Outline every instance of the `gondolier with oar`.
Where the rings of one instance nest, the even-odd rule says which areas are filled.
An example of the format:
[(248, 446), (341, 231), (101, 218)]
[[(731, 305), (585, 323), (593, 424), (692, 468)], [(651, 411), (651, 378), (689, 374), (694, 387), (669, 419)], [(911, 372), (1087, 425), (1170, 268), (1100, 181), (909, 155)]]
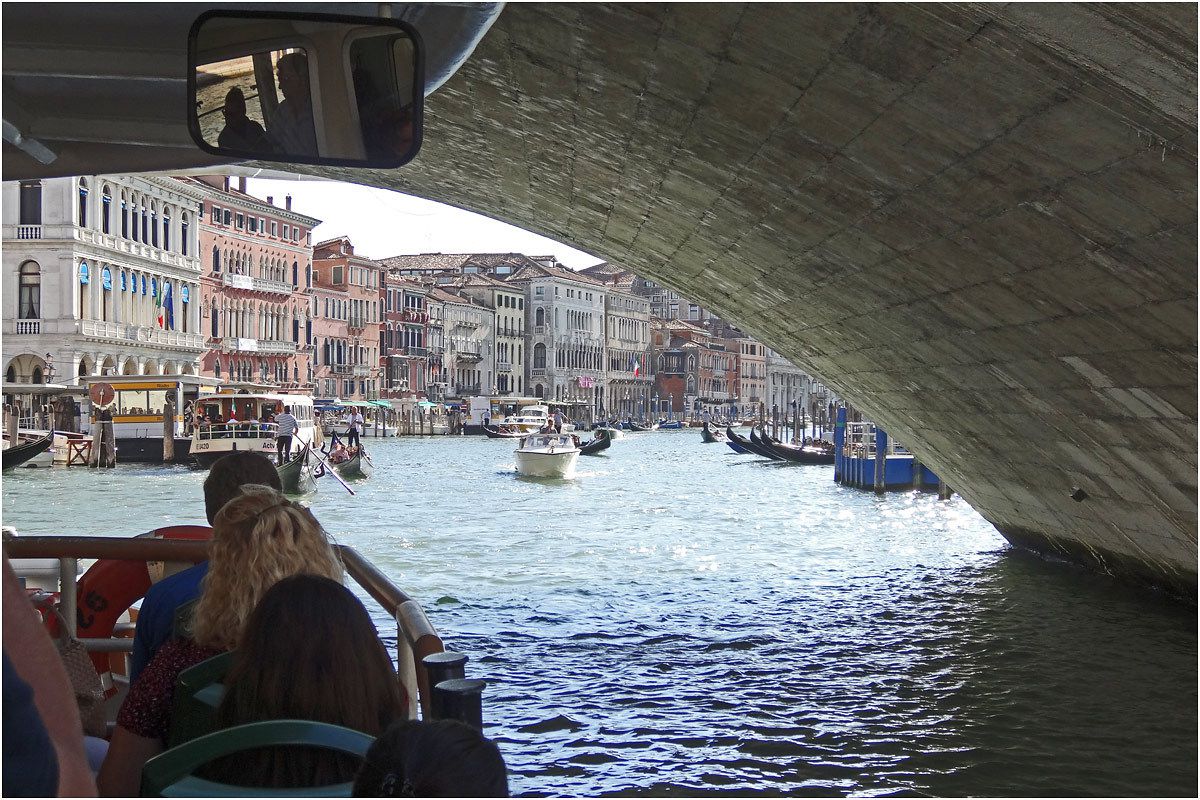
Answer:
[(298, 428), (297, 420), (291, 413), (291, 405), (284, 407), (283, 412), (275, 416), (275, 422), (277, 426), (276, 444), (277, 448), (277, 463), (281, 465), (285, 462), (290, 454), (292, 439)]

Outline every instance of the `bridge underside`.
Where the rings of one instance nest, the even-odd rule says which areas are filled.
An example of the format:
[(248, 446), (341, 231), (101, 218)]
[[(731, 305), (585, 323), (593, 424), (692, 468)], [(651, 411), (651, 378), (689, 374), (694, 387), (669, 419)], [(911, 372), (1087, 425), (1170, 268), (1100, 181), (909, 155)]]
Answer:
[(1195, 6), (637, 5), (509, 5), (464, 69), (428, 102), (426, 145), (414, 167), (365, 180), (458, 205), (549, 235), (660, 281), (728, 317), (819, 376), (916, 453), (1014, 543), (1196, 595), (1197, 222)]
[[(459, 205), (562, 240), (669, 285), (727, 317), (815, 373), (916, 453), (1013, 542), (1196, 596), (1197, 181), (1196, 10), (1195, 4), (763, 5), (610, 4), (509, 5), (462, 70), (427, 101), (426, 144), (416, 163), (396, 172), (316, 170), (321, 175), (396, 189)], [(183, 90), (174, 54), (198, 8), (161, 4), (138, 19), (156, 28), (129, 27), (126, 6), (82, 6), (49, 29), (29, 5), (5, 6), (5, 68), (58, 72), (112, 104), (137, 102), (137, 109), (98, 109), (81, 124), (35, 125), (62, 153), (46, 172), (95, 163), (89, 141), (127, 141), (133, 149), (160, 128), (170, 142), (103, 159), (107, 170), (180, 168), (213, 162), (191, 145), (177, 115)], [(147, 49), (137, 68), (163, 73), (129, 91), (132, 70), (93, 46), (99, 31), (108, 46)], [(48, 62), (39, 50), (10, 46), (9, 39), (59, 43)], [(44, 106), (13, 109), (54, 117), (55, 95)], [(128, 115), (160, 125), (120, 125)], [(97, 73), (120, 75), (107, 83), (86, 80)], [(25, 158), (22, 177), (42, 173)], [(6, 171), (19, 156), (5, 144)], [(85, 132), (72, 150), (61, 138)]]

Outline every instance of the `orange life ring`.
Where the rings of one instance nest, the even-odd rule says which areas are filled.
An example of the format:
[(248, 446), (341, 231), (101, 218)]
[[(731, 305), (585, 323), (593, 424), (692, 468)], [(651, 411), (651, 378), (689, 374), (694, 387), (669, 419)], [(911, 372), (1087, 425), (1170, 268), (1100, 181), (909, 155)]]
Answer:
[[(77, 635), (81, 638), (107, 638), (111, 636), (117, 621), (138, 599), (142, 598), (152, 585), (146, 561), (101, 559), (91, 566), (77, 581)], [(208, 540), (213, 534), (209, 526), (191, 525), (177, 525), (160, 528), (141, 535), (169, 539)], [(98, 673), (109, 672), (109, 654), (97, 652), (90, 655)], [(53, 633), (57, 633), (57, 622), (52, 615), (48, 621)]]

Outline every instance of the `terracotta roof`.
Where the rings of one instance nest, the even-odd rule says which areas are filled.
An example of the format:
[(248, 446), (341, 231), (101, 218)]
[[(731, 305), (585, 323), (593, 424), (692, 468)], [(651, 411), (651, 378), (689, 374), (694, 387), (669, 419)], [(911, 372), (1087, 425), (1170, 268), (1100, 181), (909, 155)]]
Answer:
[(509, 276), (507, 280), (514, 282), (529, 280), (536, 277), (552, 277), (595, 286), (606, 286), (603, 282), (584, 274), (562, 267), (548, 267), (541, 264), (531, 263)]
[(376, 260), (384, 267), (388, 269), (458, 270), (471, 258), (473, 254), (459, 254), (425, 253), (427, 254), (399, 255)]
[(430, 290), (428, 297), (430, 300), (434, 300), (446, 303), (453, 303), (465, 305), (472, 305), (473, 303), (468, 299), (447, 291), (441, 287), (433, 286)]

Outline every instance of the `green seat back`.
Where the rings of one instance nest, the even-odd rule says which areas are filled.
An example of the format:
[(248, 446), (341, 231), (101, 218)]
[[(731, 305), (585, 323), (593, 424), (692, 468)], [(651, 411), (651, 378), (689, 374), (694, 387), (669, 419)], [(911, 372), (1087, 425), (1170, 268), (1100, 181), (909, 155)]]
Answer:
[(318, 747), (362, 757), (375, 739), (366, 734), (336, 725), (305, 720), (272, 720), (241, 725), (207, 734), (170, 749), (148, 760), (142, 770), (141, 797), (350, 797), (352, 784), (348, 782), (321, 787), (274, 789), (235, 786), (202, 779), (192, 774), (200, 767), (224, 756), (258, 748), (278, 746), (297, 746)]
[(177, 680), (173, 699), (171, 721), (168, 737), (168, 745), (173, 747), (210, 732), (215, 728), (215, 711), (224, 693), (223, 679), (232, 663), (233, 650), (210, 658), (183, 671)]

